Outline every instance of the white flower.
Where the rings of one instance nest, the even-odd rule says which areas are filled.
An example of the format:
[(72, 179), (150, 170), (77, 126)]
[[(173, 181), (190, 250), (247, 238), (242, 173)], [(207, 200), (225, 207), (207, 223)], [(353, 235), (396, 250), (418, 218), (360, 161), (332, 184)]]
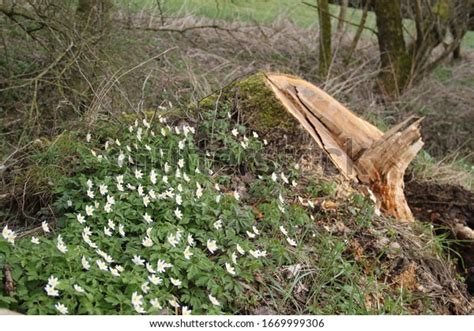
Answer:
[(156, 273), (156, 272), (151, 265), (152, 264), (146, 263), (146, 265), (145, 265), (148, 272), (153, 274)]
[(73, 285), (75, 291), (79, 293), (85, 293), (85, 290), (80, 286), (76, 284)]
[(256, 237), (257, 236), (253, 233), (248, 231), (246, 231), (247, 236), (252, 239)]
[(143, 203), (146, 208), (150, 202), (150, 198), (148, 196), (144, 196), (143, 199)]
[(152, 218), (151, 217), (151, 216), (146, 213), (145, 214), (143, 217), (144, 220), (149, 224), (153, 222)]
[(156, 184), (157, 182), (157, 175), (155, 170), (153, 169), (152, 169), (149, 176), (150, 178), (150, 180), (152, 184)]
[(235, 272), (235, 268), (230, 264), (226, 262), (225, 265), (226, 269), (229, 274), (233, 275), (237, 274)]
[(138, 255), (134, 255), (132, 261), (135, 265), (142, 266), (144, 265), (145, 261), (145, 260), (141, 258), (142, 257)]
[(231, 256), (232, 262), (235, 264), (237, 264), (237, 256), (235, 252), (233, 252)]
[(166, 175), (162, 177), (162, 181), (166, 184), (168, 184), (168, 175), (167, 177)]
[(164, 273), (166, 270), (166, 268), (170, 268), (173, 265), (166, 262), (163, 260), (159, 259), (157, 263), (157, 272), (160, 273)]
[(152, 199), (156, 199), (156, 195), (153, 189), (150, 189), (148, 193), (149, 197)]
[(264, 145), (268, 145), (268, 141), (265, 139), (263, 140), (264, 144)]
[(281, 173), (280, 176), (284, 183), (286, 184), (290, 183), (289, 182), (288, 178), (283, 174), (285, 173)]
[(214, 306), (220, 306), (220, 302), (213, 296), (210, 294), (209, 293), (208, 297), (211, 302)]
[(182, 309), (182, 315), (184, 316), (188, 316), (192, 314), (192, 310), (190, 308), (189, 310), (187, 306), (183, 306)]
[(100, 184), (99, 187), (99, 191), (101, 195), (104, 195), (108, 193), (108, 189), (107, 185), (103, 184)]
[(150, 300), (150, 305), (151, 303), (152, 307), (159, 310), (162, 309), (162, 305), (160, 304), (158, 299), (155, 298)]
[(215, 190), (219, 192), (220, 192), (220, 187), (218, 183), (217, 182), (214, 186)]
[(222, 197), (221, 195), (217, 195), (215, 200), (216, 200), (217, 203), (219, 203)]
[(145, 282), (141, 285), (141, 289), (144, 293), (148, 293), (149, 289), (149, 282), (147, 281)]
[(146, 247), (150, 247), (153, 246), (153, 242), (150, 237), (146, 236), (142, 241), (142, 245)]
[(94, 199), (95, 195), (93, 191), (90, 189), (87, 190), (87, 195), (90, 199)]
[(48, 224), (46, 221), (43, 221), (42, 224), (42, 228), (45, 233), (49, 233), (50, 231)]
[(240, 144), (241, 145), (243, 149), (247, 149), (248, 147), (248, 142), (241, 141)]
[(180, 141), (179, 140), (178, 147), (181, 151), (182, 150), (184, 149), (185, 145), (185, 139), (184, 139)]
[(115, 198), (113, 196), (107, 195), (107, 203), (111, 204), (109, 205), (114, 205), (115, 203)]
[(190, 250), (190, 246), (187, 246), (183, 253), (185, 258), (185, 259), (189, 260), (193, 254)]
[(181, 211), (177, 208), (176, 208), (174, 212), (175, 216), (180, 220), (182, 219), (183, 215)]
[(164, 172), (167, 173), (170, 171), (171, 167), (169, 165), (167, 161), (164, 166)]
[(140, 184), (138, 187), (137, 191), (138, 195), (142, 197), (143, 195), (144, 197), (144, 189), (142, 185)]
[(216, 242), (216, 240), (212, 240), (208, 239), (207, 242), (207, 249), (213, 254), (218, 248)]
[(242, 255), (246, 254), (245, 253), (245, 249), (244, 251), (241, 246), (238, 244), (236, 246), (237, 251)]
[(182, 199), (181, 195), (177, 194), (176, 193), (175, 200), (177, 205), (181, 205), (182, 203)]
[(153, 274), (148, 276), (149, 281), (154, 285), (158, 285), (162, 283), (163, 280), (159, 277)]
[(64, 314), (62, 315), (68, 314), (68, 308), (64, 305), (63, 304), (58, 302), (54, 307), (62, 314)]
[(71, 207), (73, 203), (72, 202), (71, 200), (67, 200), (67, 206), (70, 207)]
[(190, 180), (189, 176), (185, 173), (183, 173), (183, 178), (186, 182), (190, 182)]
[(104, 210), (106, 213), (110, 213), (112, 210), (112, 205), (108, 203), (107, 202), (104, 206)]
[(179, 242), (179, 240), (175, 237), (177, 236), (173, 234), (169, 234), (167, 238), (168, 243), (172, 246), (175, 247), (176, 247), (176, 246)]
[(237, 129), (235, 127), (231, 132), (233, 136), (237, 137), (239, 133)]
[(96, 261), (96, 263), (100, 270), (105, 271), (109, 270), (108, 269), (108, 268), (105, 262), (104, 261), (99, 259), (99, 260)]
[(136, 179), (141, 179), (143, 176), (143, 174), (141, 170), (137, 168), (134, 171), (134, 175)]
[(183, 168), (184, 166), (184, 159), (180, 159), (179, 158), (178, 163), (179, 168)]
[(198, 199), (202, 197), (203, 193), (203, 190), (200, 184), (198, 182), (197, 185), (196, 196)]
[(282, 233), (286, 236), (288, 235), (288, 233), (286, 229), (282, 226), (279, 227), (279, 228)]
[(277, 182), (277, 176), (275, 172), (273, 172), (271, 176), (272, 181)]
[(178, 184), (177, 189), (180, 193), (181, 192), (183, 191), (183, 188), (181, 184)]
[(92, 134), (88, 133), (86, 135), (86, 142), (90, 142), (91, 140), (91, 135)]
[(117, 162), (118, 165), (121, 169), (123, 166), (123, 165), (125, 158), (125, 153), (124, 155), (122, 151), (120, 151), (120, 153), (118, 157)]
[(187, 239), (188, 244), (191, 246), (195, 245), (193, 244), (195, 243), (193, 238), (191, 234), (188, 234)]
[(112, 232), (110, 228), (106, 227), (104, 227), (104, 233), (105, 235), (110, 237), (111, 235), (112, 237)]
[(252, 256), (256, 258), (265, 257), (266, 255), (266, 251), (254, 250), (256, 251), (252, 250), (249, 250), (249, 252)]
[(38, 238), (34, 236), (31, 237), (31, 242), (34, 244), (38, 244), (40, 243), (39, 238)]
[[(85, 209), (86, 215), (88, 216), (92, 216), (94, 211), (94, 207), (90, 205), (87, 205)], [(78, 214), (77, 217), (79, 222), (81, 223), (82, 222), (78, 219), (83, 216), (80, 214)]]
[(222, 220), (219, 220), (213, 223), (213, 227), (217, 230), (220, 230), (222, 227)]
[(179, 279), (177, 279), (170, 277), (170, 280), (173, 285), (177, 287), (179, 287), (183, 284), (182, 283)]
[(278, 198), (280, 203), (283, 204), (284, 204), (284, 199), (281, 194), (282, 193), (280, 193)]
[(138, 294), (138, 292), (133, 292), (131, 302), (133, 306), (138, 306), (142, 305), (143, 301), (143, 296)]
[(252, 228), (255, 234), (258, 235), (260, 234), (257, 228), (255, 227), (257, 226), (253, 226)]
[(310, 208), (314, 208), (315, 207), (313, 202), (310, 200), (309, 199), (307, 203)]
[(53, 288), (54, 288), (59, 285), (59, 281), (58, 278), (53, 275), (51, 275), (48, 279), (48, 285), (49, 285)]
[(125, 237), (124, 226), (121, 224), (119, 224), (119, 226), (118, 230), (119, 234), (123, 237)]
[(9, 242), (9, 243), (14, 244), (14, 243), (16, 236), (16, 235), (12, 230), (8, 229), (8, 226), (6, 225), (3, 230), (2, 233), (3, 238)]
[(171, 306), (175, 308), (179, 308), (181, 306), (177, 303), (177, 299), (175, 297), (171, 297), (173, 298), (168, 300), (168, 301)]
[(136, 306), (134, 306), (135, 311), (140, 314), (145, 314), (146, 312), (146, 310), (142, 307), (144, 306), (138, 305)]
[[(82, 224), (86, 222), (85, 218), (82, 214), (78, 213), (77, 215), (76, 213), (76, 218), (79, 223)], [(86, 209), (86, 214), (88, 210), (88, 207), (92, 207), (92, 209), (93, 211), (93, 207), (91, 206), (87, 206)], [(91, 216), (92, 214), (92, 213), (91, 211)]]
[(58, 235), (57, 240), (57, 249), (64, 254), (68, 251), (68, 250), (62, 239), (61, 235)]
[(118, 277), (120, 276), (119, 270), (116, 268), (111, 268), (110, 266), (109, 270), (113, 276)]
[(45, 289), (46, 292), (48, 296), (54, 296), (52, 297), (59, 296), (59, 291), (57, 290), (49, 284), (47, 284), (44, 289)]
[(238, 192), (236, 191), (235, 190), (233, 194), (235, 199), (238, 200), (240, 199), (240, 196)]
[(108, 219), (108, 225), (113, 231), (115, 228), (115, 223), (110, 219)]
[(87, 259), (83, 256), (82, 255), (81, 262), (82, 266), (85, 270), (89, 270), (90, 268), (90, 264)]
[(288, 243), (292, 246), (297, 246), (297, 245), (296, 241), (288, 237), (286, 239)]
[(295, 187), (297, 186), (297, 182), (294, 180), (292, 180), (292, 186)]

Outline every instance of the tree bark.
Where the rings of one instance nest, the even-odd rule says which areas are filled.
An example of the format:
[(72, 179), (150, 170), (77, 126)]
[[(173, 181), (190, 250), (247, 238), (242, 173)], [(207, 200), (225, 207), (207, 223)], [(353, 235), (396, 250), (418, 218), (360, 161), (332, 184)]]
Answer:
[(376, 23), (378, 31), (378, 39), (381, 63), (381, 72), (379, 78), (380, 85), (383, 92), (390, 96), (398, 96), (400, 92), (404, 89), (409, 80), (411, 69), (411, 58), (406, 49), (403, 33), (402, 19), (400, 5), (400, 0), (377, 0), (375, 3)]
[(344, 29), (344, 24), (345, 22), (348, 5), (348, 0), (342, 0), (340, 6), (339, 16), (338, 17), (337, 34), (341, 35)]
[(332, 60), (331, 37), (331, 25), (329, 7), (328, 0), (318, 0), (319, 28), (320, 26), (319, 38), (320, 36), (319, 45), (319, 72), (320, 76), (324, 78), (327, 76)]

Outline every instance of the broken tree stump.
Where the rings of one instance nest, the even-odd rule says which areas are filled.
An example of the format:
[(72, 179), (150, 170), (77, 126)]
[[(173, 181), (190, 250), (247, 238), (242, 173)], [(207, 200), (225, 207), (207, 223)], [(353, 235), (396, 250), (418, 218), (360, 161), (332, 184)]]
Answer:
[[(367, 185), (375, 195), (383, 213), (399, 220), (408, 222), (413, 221), (413, 216), (405, 198), (403, 177), (406, 169), (423, 145), (420, 130), (421, 118), (411, 117), (384, 133), (373, 125), (357, 116), (340, 103), (318, 87), (300, 78), (282, 74), (265, 73), (255, 75), (234, 84), (226, 90), (234, 92), (226, 97), (240, 100), (243, 104), (245, 122), (259, 132), (285, 127), (285, 134), (297, 135), (301, 125), (347, 179)], [(202, 103), (214, 102), (212, 98), (205, 98)]]

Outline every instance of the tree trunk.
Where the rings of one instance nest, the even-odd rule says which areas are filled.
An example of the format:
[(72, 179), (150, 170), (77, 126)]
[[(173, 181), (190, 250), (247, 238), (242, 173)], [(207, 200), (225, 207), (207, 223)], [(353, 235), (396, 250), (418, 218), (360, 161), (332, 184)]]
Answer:
[(338, 18), (337, 33), (339, 35), (341, 35), (344, 29), (348, 4), (348, 0), (342, 0), (340, 5), (340, 9)]
[(326, 78), (332, 61), (331, 38), (331, 25), (329, 7), (328, 0), (318, 0), (319, 28), (320, 26), (319, 38), (320, 36), (319, 45), (319, 73), (322, 78)]
[(400, 0), (377, 0), (375, 3), (376, 23), (378, 31), (378, 39), (381, 63), (381, 71), (379, 80), (382, 91), (391, 96), (398, 96), (401, 91), (405, 88), (410, 76), (411, 68), (411, 59), (406, 49), (403, 33), (402, 19), (400, 5)]

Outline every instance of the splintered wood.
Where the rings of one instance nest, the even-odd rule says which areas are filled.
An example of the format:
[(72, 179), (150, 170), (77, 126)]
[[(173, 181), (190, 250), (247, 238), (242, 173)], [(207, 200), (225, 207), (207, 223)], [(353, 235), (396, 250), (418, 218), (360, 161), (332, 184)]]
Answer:
[(406, 168), (416, 155), (423, 145), (420, 132), (421, 118), (411, 117), (384, 133), (374, 126), (360, 118), (322, 90), (308, 82), (298, 78), (279, 74), (265, 74), (266, 81), (287, 111), (292, 114), (317, 143), (328, 155), (334, 164), (346, 178), (368, 185), (379, 201), (382, 212), (403, 221), (413, 221), (413, 216), (408, 206), (403, 192), (404, 184), (403, 179)]

